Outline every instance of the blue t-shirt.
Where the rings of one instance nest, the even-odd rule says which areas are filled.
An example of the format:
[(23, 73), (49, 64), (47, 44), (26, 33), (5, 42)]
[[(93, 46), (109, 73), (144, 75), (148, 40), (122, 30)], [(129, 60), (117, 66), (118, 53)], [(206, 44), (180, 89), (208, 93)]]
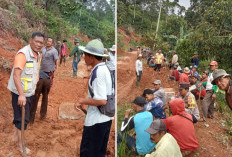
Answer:
[[(195, 71), (193, 75), (193, 76), (197, 76), (198, 81), (199, 79), (199, 75), (197, 71)], [(191, 76), (192, 76), (192, 74), (188, 75)]]
[(151, 124), (153, 120), (153, 117), (151, 113), (147, 111), (145, 111), (143, 112), (137, 113), (134, 118), (134, 123), (136, 135), (136, 147), (138, 154), (143, 155), (150, 153), (154, 150), (155, 144), (156, 143), (152, 143), (150, 138), (150, 134), (145, 131), (147, 129), (148, 129)]
[(145, 105), (144, 110), (149, 111), (150, 111), (155, 118), (164, 119), (166, 119), (166, 115), (164, 110), (163, 107), (165, 106), (160, 98), (157, 97)]
[(192, 64), (193, 66), (196, 65), (198, 66), (199, 64), (199, 58), (194, 58), (194, 60), (193, 58), (191, 62), (194, 64)]

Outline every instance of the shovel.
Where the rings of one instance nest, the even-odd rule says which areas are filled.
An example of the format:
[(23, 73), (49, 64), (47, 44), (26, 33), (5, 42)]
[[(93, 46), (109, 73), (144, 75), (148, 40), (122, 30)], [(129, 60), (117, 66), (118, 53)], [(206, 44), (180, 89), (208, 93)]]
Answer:
[(25, 142), (24, 132), (25, 118), (25, 107), (23, 104), (22, 109), (22, 118), (21, 129), (21, 133), (22, 145), (23, 153), (23, 157), (26, 157), (27, 156)]
[(81, 106), (76, 106), (76, 109), (81, 111), (85, 114), (87, 114), (87, 111)]

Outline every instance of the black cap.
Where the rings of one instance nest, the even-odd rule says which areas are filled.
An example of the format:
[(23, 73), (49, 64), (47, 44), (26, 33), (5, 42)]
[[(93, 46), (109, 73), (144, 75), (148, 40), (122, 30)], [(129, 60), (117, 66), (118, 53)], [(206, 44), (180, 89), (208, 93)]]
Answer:
[(189, 89), (189, 83), (180, 83), (179, 85), (179, 89)]
[(144, 97), (137, 97), (131, 102), (141, 107), (145, 107), (144, 106), (147, 102)]
[(150, 89), (145, 89), (143, 93), (143, 97), (147, 96), (145, 95), (148, 94), (153, 94), (154, 92)]

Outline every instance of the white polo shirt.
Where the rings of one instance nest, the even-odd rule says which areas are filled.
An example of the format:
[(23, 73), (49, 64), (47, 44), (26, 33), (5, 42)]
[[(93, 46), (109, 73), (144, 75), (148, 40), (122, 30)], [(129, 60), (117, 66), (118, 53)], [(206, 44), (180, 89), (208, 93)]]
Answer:
[[(110, 73), (104, 62), (98, 64), (92, 69), (89, 81), (89, 85), (92, 90), (94, 94), (94, 95), (93, 99), (98, 100), (107, 100), (107, 95), (111, 95), (112, 91), (112, 83)], [(97, 107), (98, 106), (89, 106), (88, 104), (87, 109), (87, 114), (85, 120), (85, 126), (92, 126), (98, 123), (103, 123), (113, 119), (113, 117), (109, 117), (103, 114), (102, 115)], [(88, 98), (92, 98), (89, 91), (88, 92)]]

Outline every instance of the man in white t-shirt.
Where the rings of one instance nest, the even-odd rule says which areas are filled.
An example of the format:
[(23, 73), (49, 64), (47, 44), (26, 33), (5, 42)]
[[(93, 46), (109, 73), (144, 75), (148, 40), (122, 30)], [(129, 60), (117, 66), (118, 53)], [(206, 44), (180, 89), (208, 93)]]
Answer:
[(178, 61), (178, 56), (175, 51), (173, 51), (173, 55), (170, 68), (174, 68), (174, 66)]
[(139, 53), (138, 58), (136, 61), (136, 74), (137, 78), (136, 85), (138, 88), (140, 83), (143, 70), (142, 55), (140, 54)]
[(112, 95), (112, 83), (111, 76), (109, 70), (106, 65), (102, 60), (103, 57), (107, 57), (109, 55), (104, 54), (104, 47), (102, 43), (98, 38), (89, 42), (86, 47), (80, 46), (79, 47), (84, 53), (85, 62), (88, 66), (92, 66), (93, 68), (90, 75), (89, 83), (88, 98), (82, 98), (74, 105), (78, 108), (83, 109), (83, 105), (87, 105), (87, 115), (86, 115), (84, 127), (80, 149), (80, 157), (92, 157), (94, 156), (99, 157), (105, 157), (106, 151), (108, 141), (113, 117), (110, 117), (101, 113), (98, 107), (107, 104), (107, 95)]

